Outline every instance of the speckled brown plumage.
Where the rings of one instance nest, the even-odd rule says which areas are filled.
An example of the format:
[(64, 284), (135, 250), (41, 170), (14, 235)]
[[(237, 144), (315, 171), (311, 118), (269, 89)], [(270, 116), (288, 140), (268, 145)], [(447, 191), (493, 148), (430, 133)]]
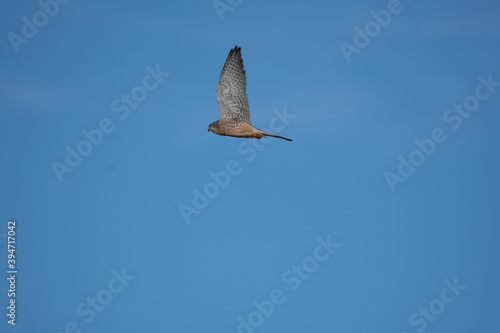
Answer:
[(221, 74), (217, 91), (217, 97), (220, 107), (221, 119), (210, 124), (208, 130), (220, 135), (247, 138), (255, 138), (259, 139), (265, 136), (271, 136), (291, 141), (293, 140), (287, 138), (263, 131), (251, 125), (250, 113), (248, 99), (246, 92), (246, 76), (241, 55), (241, 47), (235, 46), (228, 55)]

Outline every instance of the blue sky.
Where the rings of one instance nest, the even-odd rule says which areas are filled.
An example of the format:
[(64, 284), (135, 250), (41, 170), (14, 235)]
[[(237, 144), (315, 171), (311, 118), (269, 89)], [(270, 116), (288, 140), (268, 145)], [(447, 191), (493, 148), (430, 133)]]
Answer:
[[(152, 331), (177, 332), (447, 332), (498, 331), (499, 263), (499, 197), (500, 47), (499, 3), (495, 1), (292, 1), (218, 1), (177, 1), (109, 2), (44, 0), (5, 4), (0, 14), (1, 52), (0, 100), (2, 154), (1, 269), (7, 277), (7, 221), (16, 219), (16, 328), (7, 322), (8, 281), (1, 283), (1, 332), (135, 332)], [(215, 92), (227, 52), (236, 45), (242, 46), (253, 125), (293, 139), (293, 143), (277, 139), (247, 140), (207, 134), (208, 124), (220, 117)]]

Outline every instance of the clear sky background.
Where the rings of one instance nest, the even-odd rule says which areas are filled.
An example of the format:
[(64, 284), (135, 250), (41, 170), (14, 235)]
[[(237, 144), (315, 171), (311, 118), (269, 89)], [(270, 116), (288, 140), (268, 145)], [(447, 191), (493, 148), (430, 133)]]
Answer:
[[(500, 4), (496, 1), (351, 1), (220, 1), (226, 10), (220, 17), (211, 1), (73, 1), (63, 4), (42, 0), (48, 16), (37, 1), (6, 2), (0, 12), (0, 97), (2, 157), (1, 170), (0, 266), (3, 278), (0, 284), (0, 331), (5, 332), (355, 332), (499, 332), (499, 206), (500, 84)], [(215, 91), (226, 56), (236, 44), (242, 47), (253, 124), (293, 139), (293, 143), (277, 139), (249, 140), (207, 134), (207, 125), (220, 117)], [(7, 323), (7, 220), (16, 219), (16, 328)], [(87, 156), (67, 157), (69, 148)], [(82, 132), (93, 134), (93, 145)]]

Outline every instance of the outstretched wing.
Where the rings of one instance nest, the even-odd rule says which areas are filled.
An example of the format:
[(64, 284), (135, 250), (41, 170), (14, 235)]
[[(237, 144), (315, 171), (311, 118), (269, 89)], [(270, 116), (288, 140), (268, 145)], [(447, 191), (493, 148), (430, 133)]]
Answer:
[(241, 55), (241, 47), (235, 46), (229, 53), (225, 63), (221, 74), (217, 91), (217, 98), (219, 103), (221, 114), (221, 118), (231, 118), (246, 122), (251, 124), (250, 117), (250, 113), (248, 100), (246, 92), (246, 73), (244, 69), (243, 62)]

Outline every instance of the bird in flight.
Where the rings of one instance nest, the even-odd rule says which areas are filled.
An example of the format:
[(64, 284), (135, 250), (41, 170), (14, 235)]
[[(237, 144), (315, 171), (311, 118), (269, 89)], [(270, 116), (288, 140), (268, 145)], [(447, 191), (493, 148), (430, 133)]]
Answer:
[(263, 131), (251, 125), (250, 112), (247, 94), (246, 93), (246, 76), (241, 55), (241, 47), (235, 46), (228, 55), (221, 74), (217, 91), (217, 97), (220, 108), (221, 119), (214, 122), (209, 125), (208, 130), (220, 135), (244, 138), (255, 138), (260, 139), (265, 136), (275, 137), (290, 141), (294, 140)]

